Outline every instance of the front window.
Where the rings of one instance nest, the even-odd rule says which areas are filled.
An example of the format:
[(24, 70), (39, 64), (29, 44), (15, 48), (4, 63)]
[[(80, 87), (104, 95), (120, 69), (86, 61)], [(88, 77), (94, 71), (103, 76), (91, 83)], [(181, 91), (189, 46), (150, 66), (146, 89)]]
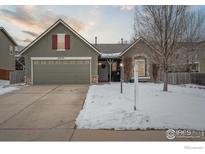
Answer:
[(70, 35), (64, 34), (54, 34), (56, 35), (52, 35), (52, 48), (53, 50), (62, 51), (69, 50), (70, 48), (70, 44), (71, 46), (70, 41)]
[(194, 72), (198, 72), (199, 70), (199, 63), (195, 62), (197, 63), (192, 64), (191, 67), (191, 71)]
[(58, 51), (64, 51), (65, 49), (65, 34), (58, 34), (57, 48)]
[(138, 65), (138, 76), (141, 77), (145, 76), (145, 59), (137, 59), (135, 60)]

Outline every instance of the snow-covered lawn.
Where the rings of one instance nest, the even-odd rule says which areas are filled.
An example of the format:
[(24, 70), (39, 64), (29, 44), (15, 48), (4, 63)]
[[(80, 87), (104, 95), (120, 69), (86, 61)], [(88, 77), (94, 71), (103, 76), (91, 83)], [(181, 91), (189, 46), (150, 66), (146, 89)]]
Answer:
[(205, 130), (205, 87), (201, 86), (198, 89), (196, 85), (169, 85), (169, 92), (163, 92), (162, 89), (163, 84), (147, 83), (139, 83), (139, 103), (137, 104), (138, 110), (136, 111), (133, 110), (134, 98), (134, 84), (130, 83), (123, 84), (124, 90), (123, 94), (120, 94), (120, 83), (111, 83), (113, 84), (98, 85), (94, 85), (90, 87), (85, 101), (85, 105), (76, 119), (76, 123), (78, 128), (102, 129), (145, 129), (149, 128), (160, 129), (170, 128), (177, 129), (179, 128), (184, 129)]
[(10, 81), (4, 80), (0, 80), (0, 95), (2, 95), (9, 92), (19, 89), (16, 85), (10, 85)]

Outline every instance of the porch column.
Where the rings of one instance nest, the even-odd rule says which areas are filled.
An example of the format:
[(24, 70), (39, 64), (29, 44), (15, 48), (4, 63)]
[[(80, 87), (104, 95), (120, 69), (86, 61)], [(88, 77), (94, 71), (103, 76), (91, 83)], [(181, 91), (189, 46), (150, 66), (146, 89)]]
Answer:
[(111, 83), (111, 78), (112, 74), (111, 76), (112, 70), (112, 66), (113, 60), (111, 59), (107, 59), (107, 61), (110, 67), (110, 69), (109, 73), (110, 71), (109, 80)]

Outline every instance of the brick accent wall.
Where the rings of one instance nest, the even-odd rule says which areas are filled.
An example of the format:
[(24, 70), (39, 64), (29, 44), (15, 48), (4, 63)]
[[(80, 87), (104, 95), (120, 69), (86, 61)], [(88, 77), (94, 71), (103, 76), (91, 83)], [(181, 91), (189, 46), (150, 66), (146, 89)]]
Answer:
[(26, 84), (30, 85), (31, 83), (31, 77), (26, 77), (25, 75), (25, 80)]
[(10, 71), (8, 70), (0, 69), (0, 79), (7, 80), (11, 79), (10, 78)]

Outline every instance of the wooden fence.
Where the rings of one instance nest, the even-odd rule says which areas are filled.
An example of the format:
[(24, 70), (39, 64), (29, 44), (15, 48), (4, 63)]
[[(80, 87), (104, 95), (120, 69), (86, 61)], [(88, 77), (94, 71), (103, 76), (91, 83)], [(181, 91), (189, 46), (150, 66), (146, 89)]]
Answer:
[(19, 83), (23, 83), (24, 81), (25, 71), (23, 70), (16, 70), (10, 73), (10, 83), (12, 84)]
[(191, 73), (191, 83), (202, 85), (205, 85), (205, 73)]
[[(205, 73), (191, 72), (177, 72), (173, 73), (168, 73), (168, 83), (171, 84), (187, 84), (192, 83), (194, 84), (205, 85)], [(159, 80), (162, 81), (163, 81), (163, 75), (162, 71), (159, 75)]]

